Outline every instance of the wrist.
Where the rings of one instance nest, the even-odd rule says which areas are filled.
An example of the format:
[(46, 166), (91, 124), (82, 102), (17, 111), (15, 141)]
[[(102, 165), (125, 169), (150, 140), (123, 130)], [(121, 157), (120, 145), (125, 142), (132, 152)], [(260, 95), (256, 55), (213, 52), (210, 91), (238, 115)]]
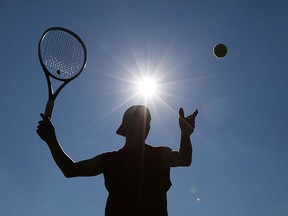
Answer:
[(181, 131), (181, 136), (184, 137), (188, 137), (189, 138), (192, 133), (189, 131)]
[(56, 136), (48, 136), (45, 140), (48, 145), (52, 144), (53, 146), (53, 144), (58, 142)]

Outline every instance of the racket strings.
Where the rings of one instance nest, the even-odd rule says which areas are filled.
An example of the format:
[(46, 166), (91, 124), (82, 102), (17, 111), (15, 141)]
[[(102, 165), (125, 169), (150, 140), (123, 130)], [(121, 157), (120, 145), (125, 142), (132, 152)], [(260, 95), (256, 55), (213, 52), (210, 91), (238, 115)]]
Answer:
[(85, 50), (82, 43), (75, 37), (69, 33), (61, 30), (54, 30), (46, 33), (41, 42), (40, 48), (42, 61), (50, 74), (57, 78), (62, 79), (70, 79), (74, 77), (79, 74), (82, 70), (84, 66), (85, 62)]

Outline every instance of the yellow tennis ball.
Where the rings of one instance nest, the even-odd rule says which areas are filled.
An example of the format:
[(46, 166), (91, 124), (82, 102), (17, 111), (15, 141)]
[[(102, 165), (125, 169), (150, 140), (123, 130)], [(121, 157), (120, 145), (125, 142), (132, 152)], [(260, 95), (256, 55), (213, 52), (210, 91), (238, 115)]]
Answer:
[(213, 50), (214, 54), (217, 58), (222, 58), (226, 56), (228, 50), (227, 49), (226, 45), (224, 44), (217, 44), (214, 48)]

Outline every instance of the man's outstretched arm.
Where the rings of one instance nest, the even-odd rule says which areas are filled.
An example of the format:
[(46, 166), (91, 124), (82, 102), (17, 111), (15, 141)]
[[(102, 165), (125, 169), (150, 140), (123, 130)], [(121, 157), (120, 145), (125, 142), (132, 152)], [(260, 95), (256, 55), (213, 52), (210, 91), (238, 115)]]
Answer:
[(103, 173), (103, 154), (90, 159), (78, 162), (74, 162), (63, 150), (60, 144), (57, 139), (55, 132), (55, 129), (51, 122), (48, 118), (44, 118), (43, 114), (41, 114), (42, 119), (39, 123), (36, 131), (42, 140), (46, 142), (50, 150), (54, 160), (63, 173), (67, 178), (79, 176), (94, 176)]

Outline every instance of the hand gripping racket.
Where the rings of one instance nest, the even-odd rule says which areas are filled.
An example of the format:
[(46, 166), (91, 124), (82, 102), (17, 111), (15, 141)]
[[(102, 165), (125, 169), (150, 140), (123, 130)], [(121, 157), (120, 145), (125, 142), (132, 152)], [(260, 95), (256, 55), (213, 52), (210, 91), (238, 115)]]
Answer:
[[(44, 71), (48, 86), (48, 99), (45, 110), (44, 115), (45, 118), (51, 118), (53, 110), (55, 100), (58, 95), (65, 85), (80, 75), (84, 68), (86, 63), (87, 51), (84, 43), (79, 36), (78, 36), (73, 32), (67, 29), (60, 27), (53, 27), (48, 29), (43, 33), (38, 46), (38, 54), (41, 65)], [(62, 82), (62, 83), (54, 93), (51, 82), (51, 78), (55, 79)]]

